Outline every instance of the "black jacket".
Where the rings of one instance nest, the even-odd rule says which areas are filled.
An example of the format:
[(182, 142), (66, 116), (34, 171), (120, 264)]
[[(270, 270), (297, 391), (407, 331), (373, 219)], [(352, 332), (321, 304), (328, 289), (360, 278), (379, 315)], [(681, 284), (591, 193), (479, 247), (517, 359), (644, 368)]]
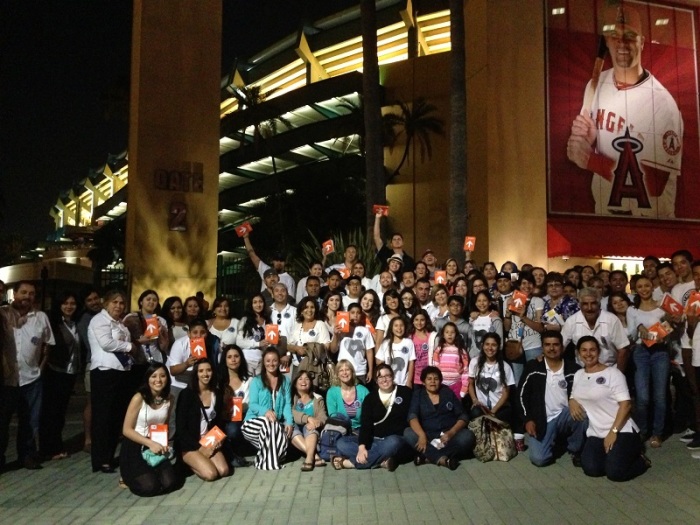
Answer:
[(411, 403), (412, 390), (404, 386), (397, 386), (397, 391), (395, 399), (388, 417), (379, 424), (375, 424), (383, 419), (387, 412), (379, 397), (378, 389), (371, 391), (365, 398), (362, 404), (360, 433), (359, 434), (359, 444), (364, 444), (369, 450), (374, 437), (386, 437), (392, 435), (403, 435), (404, 429), (408, 426), (407, 419)]
[[(516, 406), (523, 424), (534, 420), (536, 427), (537, 439), (542, 440), (546, 432), (547, 420), (545, 397), (547, 371), (544, 358), (542, 361), (534, 360), (528, 362), (522, 376), (518, 390), (518, 402)], [(567, 385), (567, 398), (570, 397), (575, 372), (581, 367), (574, 362), (564, 359), (564, 374)]]
[[(180, 453), (199, 450), (200, 446), (199, 441), (202, 436), (200, 434), (200, 427), (203, 406), (199, 397), (192, 389), (188, 387), (181, 392), (178, 397), (176, 409), (176, 419), (177, 423), (176, 427), (175, 442), (177, 448)], [(210, 421), (209, 428), (211, 428), (218, 423), (222, 414), (223, 402), (223, 396), (217, 393), (215, 403), (215, 417)]]

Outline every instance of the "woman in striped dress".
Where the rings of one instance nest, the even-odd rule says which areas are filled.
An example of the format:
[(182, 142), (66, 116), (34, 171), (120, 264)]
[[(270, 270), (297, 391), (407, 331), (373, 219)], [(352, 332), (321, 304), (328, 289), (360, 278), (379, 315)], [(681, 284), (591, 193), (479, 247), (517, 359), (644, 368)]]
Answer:
[(263, 373), (252, 380), (250, 391), (249, 404), (242, 430), (244, 438), (259, 450), (255, 462), (255, 468), (262, 470), (276, 470), (282, 467), (293, 429), (293, 421), (291, 401), (291, 387), (290, 382), (279, 370), (279, 356), (275, 348), (267, 348), (263, 355)]

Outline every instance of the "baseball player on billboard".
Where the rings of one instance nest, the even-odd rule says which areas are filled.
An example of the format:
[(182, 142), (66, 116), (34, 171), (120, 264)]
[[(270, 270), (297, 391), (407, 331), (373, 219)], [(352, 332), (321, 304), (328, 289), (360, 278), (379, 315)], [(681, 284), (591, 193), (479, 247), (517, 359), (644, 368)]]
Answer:
[(641, 18), (637, 10), (623, 4), (618, 7), (605, 10), (601, 32), (614, 67), (601, 73), (596, 85), (596, 73), (587, 86), (583, 109), (573, 122), (567, 146), (567, 157), (578, 166), (594, 173), (591, 184), (596, 214), (670, 219), (675, 217), (676, 186), (681, 167), (683, 128), (682, 116), (673, 97), (650, 72), (642, 67), (641, 56), (645, 41), (642, 31)]

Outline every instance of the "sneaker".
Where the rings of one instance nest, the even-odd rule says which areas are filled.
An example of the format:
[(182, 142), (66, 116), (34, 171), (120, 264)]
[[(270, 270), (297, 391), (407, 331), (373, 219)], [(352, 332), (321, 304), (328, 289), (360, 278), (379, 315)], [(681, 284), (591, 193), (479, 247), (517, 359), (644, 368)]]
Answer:
[(691, 457), (694, 459), (700, 459), (700, 452), (695, 452), (691, 454)]
[(696, 438), (686, 445), (687, 449), (692, 450), (700, 450), (700, 437), (696, 437)]
[(687, 428), (681, 435), (679, 439), (679, 441), (680, 441), (687, 444), (688, 443), (692, 442), (696, 437), (700, 437), (696, 433), (696, 432), (691, 429)]
[(520, 453), (525, 452), (528, 448), (524, 441), (524, 439), (516, 439), (515, 442), (515, 446), (516, 450)]

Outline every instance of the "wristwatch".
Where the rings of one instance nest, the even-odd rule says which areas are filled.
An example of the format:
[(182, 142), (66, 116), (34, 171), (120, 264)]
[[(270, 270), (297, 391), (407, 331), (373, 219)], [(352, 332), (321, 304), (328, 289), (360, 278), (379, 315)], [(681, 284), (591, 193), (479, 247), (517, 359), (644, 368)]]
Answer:
[(613, 426), (611, 430), (612, 433), (617, 434), (618, 434), (619, 430), (618, 429), (616, 426)]

